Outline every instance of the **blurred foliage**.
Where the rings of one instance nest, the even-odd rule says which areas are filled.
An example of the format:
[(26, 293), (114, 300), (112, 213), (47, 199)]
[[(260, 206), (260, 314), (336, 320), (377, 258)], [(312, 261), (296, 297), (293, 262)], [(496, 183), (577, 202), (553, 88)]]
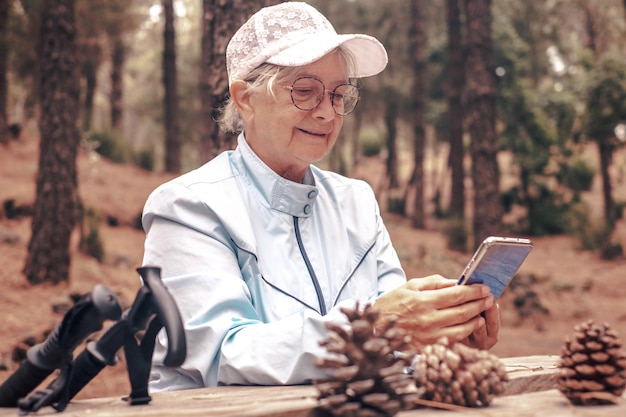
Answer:
[(580, 156), (574, 156), (567, 161), (561, 168), (557, 175), (559, 181), (575, 192), (590, 191), (592, 186), (594, 177), (597, 173), (597, 169), (589, 162), (584, 158)]
[(618, 124), (626, 121), (626, 62), (610, 54), (603, 59), (597, 71), (592, 72), (587, 102), (587, 111), (584, 118), (583, 132), (589, 138), (597, 142), (606, 142), (612, 149), (623, 145), (623, 141), (616, 140), (615, 128)]
[(82, 221), (83, 223), (81, 227), (83, 231), (79, 247), (82, 253), (92, 257), (101, 263), (104, 259), (105, 254), (104, 247), (99, 231), (100, 219), (98, 212), (94, 209), (89, 208), (85, 212)]
[(114, 162), (119, 163), (128, 163), (132, 161), (132, 152), (120, 132), (111, 130), (93, 132), (88, 135), (87, 139), (90, 143), (90, 148), (94, 149), (97, 153)]
[(543, 183), (539, 182), (529, 188), (527, 192), (523, 192), (520, 187), (514, 187), (502, 193), (501, 198), (505, 212), (510, 212), (515, 204), (525, 208), (526, 212), (524, 216), (517, 218), (516, 223), (511, 225), (512, 231), (517, 234), (523, 234), (531, 236), (539, 236), (557, 234), (563, 233), (567, 231), (567, 221), (566, 217), (571, 207), (572, 203), (563, 198), (563, 194), (559, 192), (555, 192), (551, 187)]
[(382, 134), (375, 129), (370, 128), (362, 130), (359, 136), (359, 148), (364, 156), (368, 157), (375, 156), (380, 154), (383, 148), (384, 144), (384, 139)]
[(114, 129), (109, 130), (92, 132), (87, 135), (86, 143), (86, 147), (93, 150), (104, 157), (114, 162), (123, 164), (132, 163), (147, 170), (154, 170), (155, 161), (153, 151), (149, 150), (144, 150), (137, 152), (133, 150), (128, 142), (122, 134)]
[(599, 251), (602, 258), (607, 259), (613, 259), (624, 254), (620, 243), (612, 240), (612, 236), (613, 230), (611, 225), (603, 218), (594, 217), (588, 205), (582, 203), (578, 203), (573, 205), (571, 210), (567, 214), (566, 219), (567, 229), (568, 233), (577, 238), (581, 248), (586, 250)]
[(13, 123), (8, 126), (8, 130), (10, 135), (12, 139), (19, 139), (21, 134), (22, 128), (23, 127), (19, 124), (17, 123)]
[[(503, 24), (495, 24), (497, 57), (496, 67), (499, 83), (499, 104), (502, 148), (511, 151), (519, 171), (519, 184), (503, 194), (503, 202), (508, 210), (515, 204), (525, 207), (525, 219), (521, 219), (519, 232), (535, 235), (565, 232), (563, 217), (570, 211), (580, 192), (589, 190), (596, 170), (580, 157), (583, 127), (588, 116), (606, 107), (587, 99), (597, 69), (583, 43), (570, 41), (582, 39), (589, 35), (569, 26), (572, 18), (582, 20), (584, 11), (568, 2), (557, 1), (545, 2), (523, 2), (501, 1), (494, 3), (496, 20)], [(619, 121), (615, 118), (596, 118), (595, 126), (606, 130), (601, 133), (606, 137)], [(609, 77), (612, 91), (623, 91), (623, 81), (613, 75)], [(602, 29), (603, 36), (624, 37), (623, 24), (611, 35), (607, 34), (614, 26)], [(606, 14), (608, 9), (594, 8), (598, 20)], [(612, 3), (613, 10), (620, 5)]]
[(462, 252), (466, 252), (468, 248), (469, 227), (463, 219), (455, 218), (449, 218), (442, 222), (441, 230), (447, 237), (447, 247), (450, 249)]
[(148, 150), (144, 150), (137, 153), (135, 157), (135, 163), (140, 167), (144, 169), (149, 171), (153, 171), (155, 166), (154, 153)]

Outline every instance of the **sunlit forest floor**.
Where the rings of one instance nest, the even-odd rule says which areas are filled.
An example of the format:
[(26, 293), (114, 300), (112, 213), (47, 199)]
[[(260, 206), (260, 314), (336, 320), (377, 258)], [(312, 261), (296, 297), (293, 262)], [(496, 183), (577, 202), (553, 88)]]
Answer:
[[(77, 252), (73, 244), (71, 279), (68, 284), (30, 286), (21, 273), (25, 260), (31, 224), (31, 218), (0, 219), (0, 319), (2, 334), (0, 341), (1, 362), (10, 368), (0, 372), (0, 381), (4, 381), (17, 366), (11, 360), (11, 351), (27, 336), (41, 337), (43, 332), (54, 327), (62, 317), (52, 312), (52, 303), (67, 301), (72, 293), (87, 293), (97, 283), (102, 283), (117, 293), (126, 307), (132, 302), (139, 287), (139, 280), (134, 268), (140, 265), (143, 247), (143, 232), (133, 226), (150, 191), (172, 176), (147, 172), (131, 165), (117, 165), (81, 150), (78, 162), (80, 194), (86, 208), (96, 209), (102, 220), (99, 231), (104, 245), (105, 258), (102, 263)], [(626, 311), (623, 300), (626, 295), (626, 261), (623, 257), (612, 261), (602, 261), (596, 253), (579, 250), (575, 239), (560, 235), (532, 239), (535, 247), (522, 268), (512, 287), (507, 290), (500, 301), (503, 325), (500, 341), (493, 352), (502, 357), (541, 354), (559, 354), (562, 341), (576, 324), (588, 319), (608, 323), (626, 338)], [(447, 250), (445, 236), (437, 230), (436, 221), (429, 221), (429, 230), (412, 229), (408, 220), (395, 215), (385, 215), (388, 228), (409, 277), (421, 276), (436, 273), (455, 278), (471, 254)], [(39, 145), (36, 140), (24, 137), (0, 150), (0, 200), (14, 199), (17, 205), (31, 205), (34, 200)], [(79, 394), (79, 398), (128, 394), (130, 389), (123, 358), (117, 366), (107, 368)], [(355, 176), (367, 179), (378, 191), (385, 163), (379, 158), (373, 157), (361, 160)], [(598, 180), (585, 198), (601, 208), (600, 184)], [(626, 248), (626, 223), (623, 219), (618, 226), (618, 237)], [(614, 196), (626, 197), (626, 184), (619, 183), (614, 191)], [(116, 222), (106, 221), (108, 217), (115, 218)]]

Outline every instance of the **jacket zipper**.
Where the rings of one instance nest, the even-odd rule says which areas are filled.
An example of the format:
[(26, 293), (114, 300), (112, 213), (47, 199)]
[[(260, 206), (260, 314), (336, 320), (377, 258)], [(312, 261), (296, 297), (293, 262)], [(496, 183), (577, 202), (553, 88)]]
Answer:
[(327, 314), (327, 312), (320, 285), (313, 268), (307, 255), (301, 238), (299, 227), (298, 217), (294, 216), (294, 229), (298, 245), (304, 261), (314, 286), (320, 307), (320, 314), (323, 316)]

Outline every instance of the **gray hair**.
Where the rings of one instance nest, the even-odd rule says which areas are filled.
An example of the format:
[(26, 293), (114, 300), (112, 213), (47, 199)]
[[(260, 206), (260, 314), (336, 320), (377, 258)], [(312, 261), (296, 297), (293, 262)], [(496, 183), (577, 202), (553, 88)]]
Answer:
[[(265, 63), (253, 70), (246, 78), (248, 93), (255, 93), (264, 89), (273, 96), (275, 96), (274, 87), (276, 83), (294, 78), (297, 73), (302, 67), (291, 67), (281, 66)], [(220, 111), (220, 115), (217, 121), (223, 132), (237, 134), (243, 131), (243, 120), (232, 98), (229, 95)], [(336, 49), (346, 64), (346, 74), (351, 73), (355, 64), (354, 58), (349, 50), (340, 46)]]

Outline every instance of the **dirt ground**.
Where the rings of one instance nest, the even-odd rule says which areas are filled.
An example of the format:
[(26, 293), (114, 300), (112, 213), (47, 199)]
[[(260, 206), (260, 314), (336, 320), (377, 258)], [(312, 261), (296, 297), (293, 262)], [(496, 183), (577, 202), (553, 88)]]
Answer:
[[(140, 265), (143, 247), (143, 232), (134, 228), (133, 223), (150, 191), (171, 176), (146, 172), (133, 166), (117, 165), (81, 150), (78, 161), (80, 194), (86, 207), (96, 209), (103, 220), (100, 229), (106, 255), (102, 264), (77, 252), (75, 242), (73, 247), (70, 283), (30, 287), (21, 272), (25, 260), (31, 224), (30, 216), (17, 219), (0, 218), (0, 362), (9, 369), (0, 371), (0, 382), (5, 380), (17, 367), (11, 360), (12, 349), (28, 336), (40, 337), (44, 331), (54, 327), (62, 317), (52, 312), (52, 303), (69, 300), (69, 294), (82, 294), (91, 290), (95, 284), (101, 283), (117, 293), (125, 307), (131, 304), (139, 287), (139, 278), (134, 269)], [(502, 357), (542, 354), (559, 354), (563, 338), (570, 333), (574, 325), (589, 319), (608, 323), (626, 338), (626, 259), (603, 261), (595, 253), (578, 250), (576, 241), (566, 236), (533, 238), (534, 248), (514, 281), (515, 286), (508, 289), (500, 300), (502, 321), (500, 340), (492, 352)], [(387, 215), (387, 226), (409, 277), (415, 277), (438, 273), (451, 277), (457, 277), (471, 254), (447, 250), (445, 236), (435, 230), (418, 230), (411, 228), (407, 219)], [(13, 199), (17, 205), (33, 204), (38, 158), (38, 143), (24, 138), (0, 149), (0, 201)], [(129, 394), (130, 387), (123, 359), (116, 366), (106, 368), (79, 394), (78, 398)], [(372, 158), (361, 164), (357, 175), (371, 178), (375, 183), (382, 165), (378, 159)], [(586, 198), (601, 205), (598, 181)], [(626, 223), (622, 219), (617, 231), (622, 244), (626, 248)], [(614, 193), (622, 198), (626, 195), (626, 187), (622, 182)], [(104, 219), (113, 215), (120, 224), (111, 227)], [(615, 163), (624, 164), (624, 156)]]

